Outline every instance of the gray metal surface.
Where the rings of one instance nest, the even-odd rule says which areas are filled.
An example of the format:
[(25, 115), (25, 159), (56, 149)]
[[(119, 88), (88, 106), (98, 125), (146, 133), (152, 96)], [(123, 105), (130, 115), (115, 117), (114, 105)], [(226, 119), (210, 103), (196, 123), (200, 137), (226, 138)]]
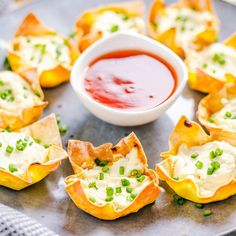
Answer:
[[(148, 206), (136, 213), (112, 222), (101, 221), (79, 210), (69, 198), (64, 189), (64, 178), (73, 173), (67, 159), (58, 170), (39, 183), (19, 192), (0, 187), (0, 202), (12, 207), (34, 218), (60, 235), (106, 235), (167, 235), (212, 235), (231, 230), (236, 226), (236, 196), (221, 202), (207, 205), (206, 209), (212, 209), (214, 214), (208, 218), (202, 216), (202, 211), (194, 207), (192, 203), (188, 202), (183, 206), (176, 206), (172, 201), (172, 191), (166, 187), (155, 205)], [(44, 115), (54, 112), (61, 115), (63, 123), (68, 124), (68, 132), (63, 138), (64, 146), (70, 137), (92, 141), (96, 146), (105, 142), (116, 142), (125, 135), (132, 131), (136, 132), (142, 143), (147, 156), (150, 167), (154, 168), (155, 163), (160, 161), (159, 153), (168, 149), (167, 139), (170, 133), (178, 119), (183, 113), (191, 119), (195, 119), (195, 112), (199, 100), (203, 95), (193, 91), (186, 87), (182, 95), (169, 110), (156, 121), (147, 125), (133, 128), (123, 128), (110, 125), (96, 118), (86, 110), (78, 100), (69, 83), (56, 88), (45, 90), (46, 99), (50, 103)], [(0, 18), (0, 38), (10, 39), (25, 14), (32, 10), (36, 12), (47, 24), (66, 34), (70, 33), (75, 20), (80, 13), (87, 8), (96, 6), (100, 4), (114, 2), (112, 0), (41, 0)], [(222, 40), (236, 30), (236, 7), (219, 1), (215, 1), (215, 6), (222, 23), (220, 36)], [(151, 1), (146, 1), (148, 7)]]

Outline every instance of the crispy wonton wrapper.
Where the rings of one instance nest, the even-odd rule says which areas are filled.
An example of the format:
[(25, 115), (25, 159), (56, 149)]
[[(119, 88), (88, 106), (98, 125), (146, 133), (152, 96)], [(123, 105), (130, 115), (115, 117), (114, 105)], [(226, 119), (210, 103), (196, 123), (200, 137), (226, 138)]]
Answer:
[(65, 152), (62, 147), (60, 134), (58, 128), (55, 115), (53, 114), (37, 122), (33, 123), (33, 124), (15, 132), (24, 132), (36, 139), (39, 139), (41, 144), (44, 145), (45, 144), (50, 145), (48, 149), (48, 161), (44, 163), (32, 163), (28, 168), (23, 177), (20, 177), (2, 169), (0, 169), (0, 185), (16, 190), (20, 190), (38, 182), (47, 176), (51, 172), (57, 169), (61, 165), (61, 160), (65, 159), (67, 156), (66, 150)]
[[(203, 48), (216, 41), (218, 34), (218, 27), (219, 23), (217, 18), (213, 10), (211, 0), (178, 0), (180, 1), (169, 6), (179, 8), (186, 7), (193, 8), (197, 11), (201, 12), (202, 11), (209, 11), (214, 17), (214, 19), (208, 27), (209, 28), (198, 35), (191, 46), (193, 49), (198, 50)], [(150, 36), (155, 39), (159, 41), (167, 46), (180, 56), (181, 58), (185, 58), (185, 52), (183, 48), (175, 42), (176, 28), (172, 28), (162, 33), (158, 33), (158, 22), (156, 22), (157, 16), (161, 15), (165, 15), (166, 8), (169, 8), (165, 4), (163, 0), (154, 0), (153, 4), (152, 4), (149, 16), (148, 31)]]
[[(12, 130), (18, 129), (30, 124), (34, 122), (39, 119), (42, 113), (44, 108), (47, 106), (48, 102), (43, 101), (44, 97), (44, 95), (39, 84), (36, 71), (34, 69), (30, 69), (18, 74), (29, 83), (33, 92), (38, 94), (41, 99), (42, 99), (41, 103), (34, 105), (36, 106), (26, 108), (21, 111), (21, 114), (15, 114), (7, 112), (3, 110), (0, 111), (0, 129), (10, 128)], [(15, 73), (13, 72), (8, 72), (11, 73)]]
[(140, 17), (144, 18), (145, 7), (143, 2), (141, 1), (134, 1), (132, 2), (121, 3), (104, 6), (86, 11), (80, 16), (76, 22), (76, 30), (78, 41), (78, 48), (80, 52), (82, 52), (92, 44), (96, 41), (103, 37), (102, 33), (100, 32), (92, 32), (91, 29), (96, 20), (101, 13), (108, 10), (126, 14), (127, 16), (132, 17)]
[[(189, 86), (193, 89), (204, 93), (208, 93), (216, 91), (218, 91), (226, 84), (231, 83), (235, 83), (236, 81), (236, 76), (232, 74), (227, 74), (225, 75), (227, 79), (226, 81), (218, 80), (220, 79), (215, 78), (201, 70), (201, 66), (200, 64), (198, 69), (197, 67), (195, 71), (192, 71), (189, 68)], [(236, 49), (236, 33), (235, 33), (223, 42), (226, 46), (228, 46), (232, 47)], [(186, 62), (185, 60), (187, 67), (191, 58), (187, 57)]]
[(161, 180), (165, 181), (179, 196), (197, 203), (208, 203), (223, 200), (235, 194), (236, 194), (236, 182), (234, 181), (226, 185), (219, 188), (212, 197), (204, 198), (199, 197), (195, 183), (190, 179), (176, 180), (172, 178), (175, 165), (175, 163), (171, 160), (170, 156), (177, 155), (179, 148), (181, 144), (185, 144), (189, 147), (194, 146), (199, 146), (209, 142), (214, 141), (213, 137), (206, 134), (202, 128), (198, 123), (190, 121), (184, 116), (182, 116), (170, 136), (169, 141), (169, 151), (161, 153), (161, 157), (165, 160), (156, 165), (156, 169), (159, 176)]
[[(44, 25), (33, 13), (29, 13), (23, 20), (15, 34), (15, 39), (20, 36), (39, 36), (58, 35), (53, 29), (50, 28)], [(39, 79), (41, 87), (54, 87), (60, 84), (69, 80), (70, 76), (70, 69), (66, 68), (62, 65), (58, 64), (56, 67), (49, 70), (46, 70), (39, 74)], [(21, 59), (20, 55), (15, 48), (17, 48), (17, 41), (13, 39), (13, 41), (8, 44), (8, 58), (11, 66), (13, 70), (20, 73), (30, 67)], [(77, 51), (73, 45), (70, 40), (67, 39), (63, 36), (59, 35), (67, 41), (70, 52), (71, 64), (72, 66), (78, 55)]]
[[(158, 185), (158, 179), (156, 174), (152, 169), (148, 169), (146, 157), (140, 142), (134, 133), (131, 133), (130, 135), (124, 138), (115, 146), (109, 143), (102, 145), (98, 147), (94, 147), (91, 143), (87, 142), (83, 142), (78, 140), (70, 140), (68, 148), (70, 162), (76, 174), (70, 176), (65, 179), (66, 185), (66, 190), (77, 207), (90, 214), (98, 218), (106, 220), (113, 220), (120, 217), (127, 215), (131, 213), (136, 212), (143, 207), (155, 201), (161, 191)], [(94, 161), (97, 157), (101, 160), (108, 160), (112, 162), (117, 160), (121, 157), (115, 157), (115, 154), (121, 154), (124, 156), (130, 152), (134, 147), (138, 147), (138, 156), (145, 166), (145, 170), (144, 174), (150, 177), (151, 183), (144, 188), (130, 205), (119, 212), (115, 211), (111, 203), (108, 203), (104, 206), (99, 206), (92, 203), (88, 200), (85, 194), (79, 180), (85, 178), (83, 171), (86, 168), (93, 168), (95, 164), (94, 165)]]
[(236, 97), (236, 84), (235, 84), (228, 86), (224, 86), (220, 91), (211, 93), (202, 99), (199, 104), (197, 114), (199, 120), (201, 124), (205, 126), (210, 132), (213, 139), (219, 140), (223, 140), (235, 146), (236, 146), (236, 131), (234, 132), (230, 130), (227, 130), (218, 126), (211, 120), (211, 116), (215, 113), (222, 109), (224, 106), (223, 100), (226, 99), (232, 99)]

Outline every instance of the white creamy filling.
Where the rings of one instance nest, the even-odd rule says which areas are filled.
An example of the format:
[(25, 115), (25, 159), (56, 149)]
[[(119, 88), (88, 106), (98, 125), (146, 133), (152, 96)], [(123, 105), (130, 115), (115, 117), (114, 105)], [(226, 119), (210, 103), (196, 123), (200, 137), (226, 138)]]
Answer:
[[(11, 133), (5, 132), (0, 132), (0, 168), (1, 168), (15, 175), (20, 176), (24, 175), (25, 171), (26, 171), (30, 164), (37, 162), (38, 163), (43, 163), (47, 161), (48, 150), (41, 145), (35, 142), (33, 138), (28, 135), (24, 133), (20, 133), (12, 132)], [(19, 150), (22, 146), (24, 150)]]
[(23, 37), (24, 36), (17, 37), (16, 41), (18, 44), (18, 48), (16, 49), (19, 54), (24, 62), (32, 67), (37, 69), (39, 73), (54, 68), (59, 64), (67, 68), (70, 68), (70, 64), (71, 62), (69, 48), (66, 44), (65, 40), (61, 37), (55, 35), (53, 36), (47, 36), (35, 37), (31, 36)]
[(145, 27), (144, 20), (140, 17), (133, 17), (125, 16), (127, 15), (121, 13), (117, 13), (113, 11), (106, 11), (101, 14), (100, 14), (92, 28), (92, 31), (97, 32), (102, 32), (103, 36), (107, 36), (115, 32), (125, 32), (144, 33), (145, 31)]
[(212, 21), (213, 17), (210, 12), (206, 11), (201, 12), (193, 10), (194, 9), (184, 7), (180, 8), (171, 7), (167, 7), (165, 13), (165, 15), (162, 15), (158, 16), (156, 20), (159, 33), (163, 33), (172, 28), (176, 28), (176, 42), (184, 47), (188, 43), (192, 42), (196, 37), (198, 34), (203, 32), (207, 29), (208, 23)]
[(19, 114), (23, 111), (21, 110), (23, 109), (35, 106), (41, 102), (41, 100), (32, 90), (29, 84), (22, 78), (18, 75), (12, 72), (8, 71), (2, 71), (4, 72), (0, 72), (0, 110), (11, 113), (15, 113)]
[[(174, 172), (172, 177), (176, 179), (182, 180), (187, 178), (192, 180), (196, 185), (199, 196), (205, 198), (213, 196), (216, 191), (222, 186), (226, 185), (235, 179), (236, 173), (236, 148), (233, 146), (225, 142), (214, 141), (205, 144), (201, 146), (196, 146), (189, 148), (184, 144), (180, 146), (177, 156), (171, 156), (174, 162), (173, 170)], [(221, 166), (211, 174), (208, 173), (208, 169), (212, 167), (212, 162), (218, 162)], [(218, 149), (223, 150), (223, 153), (213, 158), (210, 157), (210, 152)], [(196, 165), (201, 166), (195, 163), (202, 162), (202, 168), (197, 168)], [(195, 158), (192, 158), (191, 155), (196, 153), (199, 155)]]
[(189, 66), (190, 70), (195, 71), (197, 67), (198, 68), (199, 68), (211, 76), (223, 81), (227, 81), (226, 74), (231, 74), (235, 76), (236, 76), (236, 66), (235, 68), (236, 60), (236, 49), (232, 47), (224, 45), (225, 44), (219, 43), (215, 43), (200, 52), (195, 52), (191, 51), (188, 57), (189, 57)]
[(217, 127), (222, 128), (225, 130), (236, 132), (236, 98), (234, 98), (229, 100), (227, 99), (222, 99), (222, 103), (224, 104), (224, 107), (217, 112), (212, 115), (210, 121), (214, 123), (211, 123), (217, 126)]
[[(133, 148), (130, 153), (125, 156), (127, 157), (120, 156), (120, 159), (116, 161), (111, 164), (107, 163), (109, 164), (105, 167), (109, 167), (109, 171), (105, 172), (101, 169), (104, 167), (97, 166), (92, 169), (88, 169), (84, 171), (85, 179), (81, 179), (81, 183), (84, 192), (87, 198), (92, 202), (97, 205), (102, 206), (109, 202), (111, 203), (116, 211), (121, 211), (132, 203), (137, 195), (149, 184), (150, 184), (151, 180), (148, 176), (142, 175), (143, 180), (139, 181), (135, 176), (131, 176), (133, 170), (137, 170), (142, 174), (144, 170), (144, 164), (139, 160), (138, 156), (138, 152), (137, 148)], [(112, 188), (113, 190), (112, 199), (113, 200), (109, 201), (105, 200), (110, 197), (107, 194), (107, 187)], [(129, 186), (122, 186), (122, 178), (129, 182)], [(124, 174), (120, 174), (120, 168), (124, 167)], [(104, 175), (104, 179), (100, 180), (100, 174)], [(91, 183), (95, 184), (97, 187), (90, 187)], [(127, 192), (127, 188), (130, 189), (131, 187), (132, 192)], [(117, 187), (122, 191), (116, 192)]]

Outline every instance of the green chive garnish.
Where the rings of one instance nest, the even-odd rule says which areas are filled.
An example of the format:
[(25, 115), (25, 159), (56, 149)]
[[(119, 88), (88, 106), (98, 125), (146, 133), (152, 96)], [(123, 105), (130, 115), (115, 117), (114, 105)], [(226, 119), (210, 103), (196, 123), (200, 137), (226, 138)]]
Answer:
[(20, 139), (20, 141), (19, 139), (16, 143), (16, 149), (19, 151), (24, 151), (27, 146), (27, 141), (25, 142)]
[(110, 32), (113, 33), (118, 31), (119, 29), (119, 25), (114, 25), (110, 28)]
[(97, 189), (96, 182), (92, 182), (91, 183), (90, 182), (88, 186), (89, 188), (93, 188)]
[(130, 187), (126, 187), (126, 191), (127, 193), (131, 193), (133, 190), (134, 189)]
[(99, 176), (99, 180), (104, 180), (104, 173), (100, 173)]
[(39, 144), (41, 143), (41, 140), (37, 138), (34, 138), (34, 141)]
[(192, 155), (191, 153), (191, 158), (194, 159), (198, 157), (200, 155), (197, 153), (193, 153)]
[(95, 199), (92, 197), (90, 197), (89, 200), (90, 202), (95, 203)]
[(145, 176), (143, 175), (141, 176), (140, 176), (136, 178), (138, 182), (143, 182), (145, 180)]
[(138, 177), (142, 175), (140, 174), (142, 174), (140, 170), (134, 169), (130, 172), (131, 177), (132, 176)]
[(125, 167), (124, 166), (120, 166), (119, 170), (119, 174), (122, 175), (124, 175), (125, 169)]
[(214, 169), (215, 170), (219, 169), (220, 167), (220, 163), (216, 161), (215, 161), (211, 163), (211, 165)]
[(203, 216), (209, 216), (213, 214), (214, 213), (210, 210), (204, 210), (203, 212)]
[(207, 175), (212, 175), (214, 172), (214, 168), (213, 167), (209, 167), (207, 170)]
[(209, 124), (210, 123), (214, 123), (215, 122), (210, 116), (208, 119)]
[(172, 177), (172, 178), (177, 181), (178, 179), (179, 181), (179, 177), (175, 176)]
[(122, 186), (129, 186), (130, 184), (129, 180), (127, 179), (121, 179), (121, 182)]
[(111, 169), (109, 167), (105, 166), (103, 168), (102, 166), (102, 170), (105, 174), (106, 173)]
[(113, 196), (114, 190), (112, 187), (108, 187), (107, 186), (106, 191), (107, 196)]
[(199, 161), (198, 160), (195, 164), (195, 165), (198, 169), (202, 169), (203, 167), (203, 162)]
[(112, 198), (114, 197), (110, 196), (106, 198), (105, 201), (108, 202), (112, 201), (114, 199)]
[(96, 158), (95, 161), (96, 165), (99, 166), (103, 167), (107, 165), (109, 162), (110, 161), (105, 160), (101, 161), (100, 159)]
[(204, 208), (204, 205), (200, 203), (195, 203), (195, 207), (200, 209)]
[(18, 171), (18, 170), (15, 165), (16, 164), (10, 163), (12, 164), (9, 164), (8, 168), (10, 172), (13, 172), (11, 173)]
[(176, 204), (180, 205), (182, 205), (187, 201), (185, 199), (176, 194), (173, 196), (173, 200)]
[(60, 124), (59, 129), (60, 134), (64, 135), (67, 131), (67, 127), (65, 125), (61, 125)]
[(116, 193), (121, 193), (122, 192), (122, 188), (120, 187), (116, 187)]
[(50, 147), (50, 145), (48, 144), (44, 144), (44, 148), (46, 149)]
[(231, 118), (232, 114), (231, 112), (227, 111), (225, 114), (225, 118)]
[(12, 146), (8, 145), (6, 149), (6, 152), (10, 154), (13, 152), (14, 148)]

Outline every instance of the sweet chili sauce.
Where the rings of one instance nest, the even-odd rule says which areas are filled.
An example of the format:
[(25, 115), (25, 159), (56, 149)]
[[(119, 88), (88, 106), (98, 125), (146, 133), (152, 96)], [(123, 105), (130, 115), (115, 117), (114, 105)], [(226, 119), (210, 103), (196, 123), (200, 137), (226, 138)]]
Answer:
[(84, 86), (87, 93), (96, 101), (110, 107), (120, 109), (136, 111), (141, 111), (153, 108), (159, 105), (169, 98), (175, 91), (178, 82), (176, 72), (170, 64), (162, 58), (143, 51), (133, 50), (125, 50), (121, 51), (115, 51), (101, 56), (92, 62), (84, 71)]

